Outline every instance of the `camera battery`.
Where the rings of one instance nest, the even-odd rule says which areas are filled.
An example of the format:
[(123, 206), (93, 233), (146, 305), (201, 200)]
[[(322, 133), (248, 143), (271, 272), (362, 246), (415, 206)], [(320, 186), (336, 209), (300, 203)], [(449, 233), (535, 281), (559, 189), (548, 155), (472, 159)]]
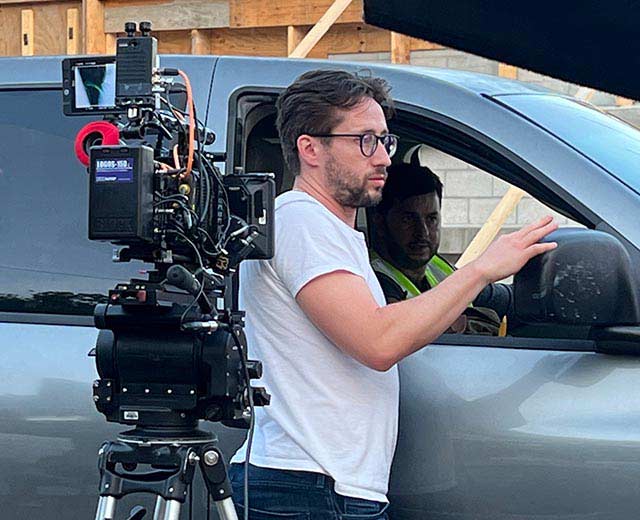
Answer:
[(109, 241), (125, 244), (132, 244), (151, 241), (153, 236), (153, 182), (154, 170), (153, 149), (144, 145), (132, 146), (99, 146), (90, 148), (89, 227), (89, 239)]

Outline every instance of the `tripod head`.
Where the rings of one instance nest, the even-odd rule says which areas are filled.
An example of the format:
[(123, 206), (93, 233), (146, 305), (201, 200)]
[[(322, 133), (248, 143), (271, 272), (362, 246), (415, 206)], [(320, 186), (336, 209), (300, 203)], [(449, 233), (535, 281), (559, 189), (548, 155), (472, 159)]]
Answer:
[[(99, 379), (94, 382), (93, 398), (97, 408), (111, 422), (135, 426), (135, 436), (159, 438), (190, 436), (201, 419), (222, 423), (231, 426), (248, 427), (250, 391), (254, 406), (268, 405), (269, 397), (264, 388), (250, 387), (250, 380), (261, 377), (262, 367), (260, 362), (245, 359), (244, 315), (242, 311), (226, 310), (220, 313), (211, 306), (200, 283), (182, 266), (172, 266), (167, 275), (169, 279), (186, 281), (191, 291), (202, 294), (195, 306), (193, 296), (181, 292), (167, 292), (165, 283), (157, 282), (158, 272), (151, 276), (151, 281), (137, 280), (118, 285), (109, 292), (109, 304), (97, 305), (94, 316), (95, 324), (100, 331), (95, 351)], [(176, 275), (175, 267), (184, 271)]]

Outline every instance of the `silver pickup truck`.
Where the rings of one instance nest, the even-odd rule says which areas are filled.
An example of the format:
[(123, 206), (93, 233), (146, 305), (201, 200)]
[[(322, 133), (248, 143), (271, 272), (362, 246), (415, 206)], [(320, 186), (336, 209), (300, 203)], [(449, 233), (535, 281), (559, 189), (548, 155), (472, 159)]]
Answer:
[[(447, 334), (401, 363), (400, 431), (390, 487), (393, 519), (630, 519), (640, 510), (640, 393), (640, 328), (638, 293), (640, 289), (640, 131), (572, 98), (513, 81), (466, 72), (372, 65), (367, 68), (390, 81), (399, 112), (389, 128), (401, 137), (399, 159), (418, 144), (522, 188), (539, 201), (581, 225), (558, 233), (559, 249), (528, 265), (514, 280), (516, 316), (504, 338)], [(111, 246), (87, 240), (88, 179), (73, 153), (74, 136), (90, 117), (64, 118), (61, 106), (61, 58), (0, 58), (0, 515), (1, 519), (94, 518), (97, 499), (97, 449), (124, 428), (106, 422), (93, 406), (90, 384), (96, 376), (93, 359), (86, 356), (97, 340), (91, 312), (109, 289), (149, 266), (139, 263), (111, 263)], [(274, 171), (279, 192), (290, 188), (292, 180), (283, 167), (275, 124), (275, 99), (279, 91), (307, 69), (323, 67), (357, 69), (363, 65), (325, 61), (218, 57), (162, 56), (163, 65), (185, 70), (190, 76), (200, 117), (218, 137), (209, 150), (226, 154), (223, 170)], [(246, 432), (206, 423), (217, 435), (227, 456), (240, 444)], [(205, 519), (203, 485), (194, 488), (193, 518)], [(358, 223), (366, 230), (366, 215)]]

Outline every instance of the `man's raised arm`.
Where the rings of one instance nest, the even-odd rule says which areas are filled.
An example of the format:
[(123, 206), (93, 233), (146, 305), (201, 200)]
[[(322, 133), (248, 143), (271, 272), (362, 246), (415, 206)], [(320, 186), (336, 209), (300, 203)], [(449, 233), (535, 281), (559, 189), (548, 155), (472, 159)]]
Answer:
[(386, 371), (400, 360), (430, 343), (445, 331), (487, 284), (504, 278), (517, 272), (533, 257), (556, 247), (555, 243), (538, 243), (541, 239), (557, 228), (550, 216), (510, 234), (501, 236), (476, 260), (454, 273), (433, 289), (412, 299), (380, 307), (363, 278), (344, 271), (332, 272), (314, 279), (308, 283), (298, 292), (296, 299), (303, 310), (315, 325), (337, 346), (346, 353), (372, 369)]

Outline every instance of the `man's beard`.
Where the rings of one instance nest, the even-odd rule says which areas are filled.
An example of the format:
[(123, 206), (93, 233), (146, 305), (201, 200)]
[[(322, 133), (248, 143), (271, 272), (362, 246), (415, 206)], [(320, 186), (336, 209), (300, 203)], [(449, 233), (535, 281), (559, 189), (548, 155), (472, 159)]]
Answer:
[(368, 177), (375, 173), (386, 177), (386, 168), (382, 167), (377, 169), (366, 176), (360, 182), (356, 173), (346, 167), (341, 165), (332, 156), (326, 164), (326, 169), (329, 188), (333, 190), (333, 195), (336, 201), (343, 206), (353, 208), (374, 206), (378, 204), (382, 197), (382, 187), (376, 187), (375, 191), (371, 192), (367, 189)]
[(431, 259), (438, 251), (439, 244), (431, 242), (430, 245), (430, 257), (426, 260), (413, 258), (406, 254), (403, 247), (394, 239), (386, 221), (383, 223), (384, 229), (385, 243), (385, 247), (387, 254), (393, 262), (394, 266), (401, 269), (416, 269), (425, 267)]

